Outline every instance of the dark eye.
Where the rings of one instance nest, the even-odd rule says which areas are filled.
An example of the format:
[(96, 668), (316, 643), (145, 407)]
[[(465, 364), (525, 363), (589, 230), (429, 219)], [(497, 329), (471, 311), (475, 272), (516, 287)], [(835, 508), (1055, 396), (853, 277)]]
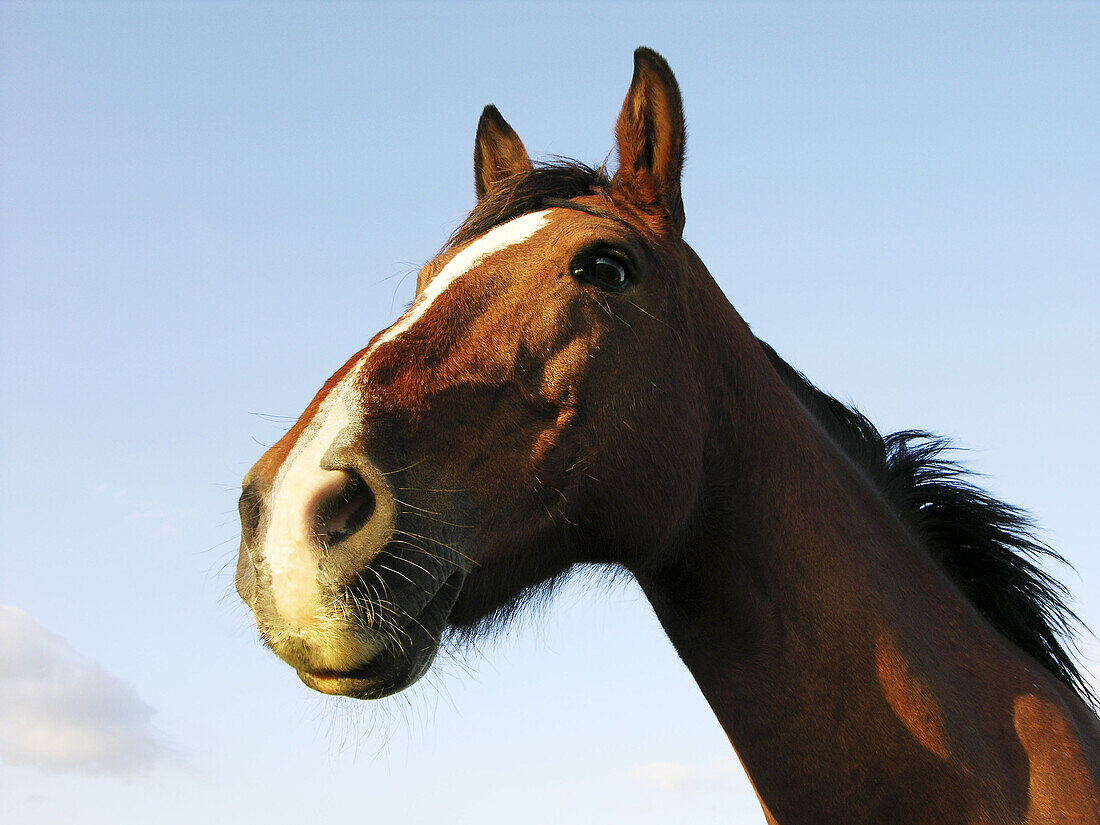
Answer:
[(619, 258), (609, 255), (599, 255), (594, 257), (582, 266), (575, 268), (573, 272), (574, 276), (581, 280), (589, 282), (606, 291), (613, 292), (622, 292), (630, 283), (631, 279), (626, 263)]

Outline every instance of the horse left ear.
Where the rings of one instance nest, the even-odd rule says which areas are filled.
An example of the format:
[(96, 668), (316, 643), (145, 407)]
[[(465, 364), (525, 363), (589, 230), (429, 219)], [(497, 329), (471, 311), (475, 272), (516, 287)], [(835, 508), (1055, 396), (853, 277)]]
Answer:
[(664, 207), (676, 232), (682, 232), (685, 219), (681, 194), (680, 181), (684, 160), (685, 128), (679, 87), (666, 61), (653, 50), (641, 46), (634, 54), (634, 75), (616, 126), (617, 147), (619, 166), (613, 182), (625, 190), (635, 199), (647, 205)]
[(503, 180), (526, 173), (533, 168), (524, 146), (517, 134), (501, 115), (495, 106), (490, 104), (484, 109), (479, 122), (475, 140), (474, 161), (475, 187), (478, 200), (482, 199), (488, 191)]

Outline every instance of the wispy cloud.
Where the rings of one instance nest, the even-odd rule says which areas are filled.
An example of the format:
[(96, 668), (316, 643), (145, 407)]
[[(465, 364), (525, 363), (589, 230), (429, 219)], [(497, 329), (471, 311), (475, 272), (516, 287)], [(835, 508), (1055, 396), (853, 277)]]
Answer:
[(62, 637), (44, 628), (22, 610), (0, 604), (0, 758), (16, 764), (33, 765), (44, 769), (120, 774), (145, 771), (176, 754), (152, 723), (154, 709), (141, 700), (130, 685), (106, 672), (98, 663), (74, 650)]
[(90, 488), (96, 496), (121, 509), (120, 515), (126, 524), (144, 534), (156, 539), (169, 539), (179, 537), (192, 520), (192, 512), (174, 505), (156, 501), (117, 485), (105, 483), (93, 483)]
[(665, 792), (716, 791), (726, 791), (735, 789), (742, 772), (737, 760), (729, 759), (705, 765), (688, 765), (670, 762), (653, 762), (642, 765), (630, 771), (631, 777), (645, 786)]
[(147, 507), (133, 510), (124, 517), (125, 522), (153, 535), (157, 538), (172, 538), (180, 535), (189, 519), (189, 512), (181, 508), (162, 504), (158, 504)]

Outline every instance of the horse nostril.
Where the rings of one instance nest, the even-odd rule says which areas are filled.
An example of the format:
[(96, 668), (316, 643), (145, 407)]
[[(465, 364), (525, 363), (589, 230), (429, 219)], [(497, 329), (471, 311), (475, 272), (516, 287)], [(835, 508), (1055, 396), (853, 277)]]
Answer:
[(369, 521), (375, 510), (376, 500), (374, 492), (363, 478), (353, 473), (346, 473), (348, 479), (344, 485), (333, 493), (318, 509), (319, 531), (326, 537), (329, 544), (335, 543), (347, 536), (355, 533)]

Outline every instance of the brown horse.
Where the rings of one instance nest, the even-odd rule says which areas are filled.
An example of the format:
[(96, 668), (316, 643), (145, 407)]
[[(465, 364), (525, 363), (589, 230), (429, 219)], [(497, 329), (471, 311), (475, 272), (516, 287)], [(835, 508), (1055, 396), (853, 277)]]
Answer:
[(570, 162), (533, 166), (519, 138), (491, 105), (482, 114), (475, 145), (476, 206), (439, 255), (420, 271), (412, 307), (328, 380), (291, 430), (247, 474), (241, 499), (242, 543), (236, 583), (268, 645), (318, 691), (372, 699), (403, 689), (425, 673), (445, 632), (464, 634), (492, 626), (578, 563), (617, 565), (635, 576), (743, 761), (771, 823), (1100, 823), (1100, 728), (1089, 689), (1063, 642), (1073, 620), (1060, 586), (1035, 565), (1051, 552), (1031, 538), (1024, 515), (978, 490), (942, 455), (943, 443), (915, 430), (882, 437), (866, 419), (817, 390), (753, 335), (682, 237), (684, 127), (678, 86), (662, 57), (642, 48), (616, 130), (619, 166), (614, 176)]

